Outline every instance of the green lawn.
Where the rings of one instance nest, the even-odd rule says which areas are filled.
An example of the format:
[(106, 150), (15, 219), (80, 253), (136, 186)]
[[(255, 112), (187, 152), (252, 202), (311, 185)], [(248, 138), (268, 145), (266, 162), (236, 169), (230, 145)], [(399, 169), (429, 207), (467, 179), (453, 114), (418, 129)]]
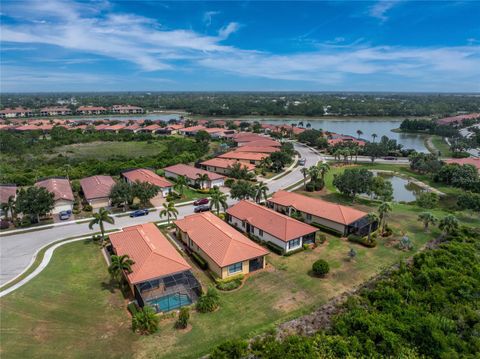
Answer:
[[(270, 254), (267, 269), (248, 278), (244, 286), (232, 292), (221, 292), (221, 308), (214, 313), (202, 314), (192, 313), (190, 330), (180, 331), (173, 329), (175, 318), (162, 319), (160, 332), (150, 337), (140, 337), (132, 334), (129, 328), (130, 319), (121, 296), (118, 292), (111, 293), (101, 284), (108, 281), (106, 266), (96, 246), (82, 243), (68, 244), (57, 251), (50, 265), (41, 275), (25, 286), (2, 300), (1, 308), (2, 332), (2, 353), (5, 358), (44, 357), (94, 357), (101, 352), (108, 357), (126, 357), (149, 358), (153, 357), (178, 358), (198, 357), (210, 351), (212, 347), (227, 339), (238, 337), (248, 338), (272, 328), (277, 324), (313, 310), (331, 298), (362, 283), (381, 270), (414, 253), (397, 250), (396, 243), (405, 233), (410, 237), (416, 252), (430, 239), (438, 235), (438, 229), (433, 228), (431, 233), (425, 233), (417, 217), (423, 210), (412, 205), (395, 204), (388, 222), (395, 234), (390, 239), (380, 239), (377, 247), (368, 249), (329, 235), (326, 242), (314, 250), (309, 250), (287, 257)], [(331, 271), (326, 278), (320, 279), (309, 275), (312, 263), (319, 258), (327, 260), (331, 267)], [(327, 190), (307, 195), (348, 202), (339, 195), (331, 192), (333, 174), (345, 169), (334, 167), (326, 179)], [(353, 206), (366, 211), (374, 211), (376, 204), (362, 199)], [(474, 217), (462, 212), (456, 214), (463, 223), (475, 223)], [(198, 277), (206, 287), (211, 283), (209, 277), (195, 268)], [(358, 251), (358, 257), (352, 261), (347, 260), (347, 253), (352, 246)], [(439, 218), (446, 214), (446, 210), (439, 209), (433, 211)]]
[(120, 142), (99, 142), (82, 143), (63, 146), (55, 149), (55, 155), (59, 155), (68, 156), (74, 158), (86, 159), (88, 158), (107, 159), (113, 156), (123, 156), (128, 158), (132, 158), (142, 156), (151, 156), (157, 154), (166, 149), (165, 144), (161, 141), (142, 141)]
[(440, 151), (442, 157), (450, 157), (451, 155), (450, 147), (449, 146), (445, 141), (443, 137), (435, 135), (431, 136), (431, 141), (433, 145), (437, 151)]

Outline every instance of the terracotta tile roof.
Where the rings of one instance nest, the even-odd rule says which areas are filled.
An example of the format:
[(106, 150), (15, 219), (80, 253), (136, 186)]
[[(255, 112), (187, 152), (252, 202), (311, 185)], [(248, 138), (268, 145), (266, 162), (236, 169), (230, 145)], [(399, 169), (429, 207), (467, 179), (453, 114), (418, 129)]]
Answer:
[(185, 127), (181, 124), (176, 124), (178, 125), (169, 125), (165, 128), (172, 130), (177, 130), (182, 129)]
[(219, 133), (219, 132), (223, 132), (226, 130), (222, 128), (204, 128), (206, 129), (201, 129), (204, 131), (210, 134)]
[(54, 193), (54, 200), (65, 200), (74, 201), (74, 196), (71, 188), (70, 183), (66, 178), (49, 178), (35, 183), (35, 187), (44, 187), (50, 192)]
[(141, 126), (139, 124), (135, 123), (136, 124), (129, 125), (123, 128), (124, 131), (135, 131), (141, 129)]
[(18, 131), (27, 131), (42, 130), (42, 126), (33, 125), (29, 124), (30, 125), (25, 125), (16, 127), (15, 130)]
[[(232, 166), (239, 161), (237, 161), (233, 159), (215, 158), (208, 160), (201, 162), (201, 165), (217, 167), (222, 168), (227, 168)], [(241, 164), (246, 167), (249, 171), (254, 170), (256, 166), (252, 164), (248, 163), (244, 163), (242, 162)]]
[(249, 146), (248, 144), (239, 147), (234, 150), (237, 152), (250, 152), (267, 153), (271, 153), (280, 151), (281, 150), (277, 147), (265, 146)]
[(110, 127), (110, 125), (108, 124), (99, 124), (101, 125), (96, 125), (95, 128), (97, 131), (102, 131)]
[(152, 124), (148, 126), (142, 128), (142, 130), (155, 131), (163, 128), (160, 125), (156, 124)]
[(327, 219), (334, 222), (346, 225), (350, 224), (366, 216), (367, 213), (350, 207), (344, 206), (318, 199), (316, 199), (295, 193), (284, 191), (277, 191), (268, 201), (282, 206), (291, 207), (302, 212), (311, 214), (315, 216)]
[(259, 161), (269, 156), (267, 153), (246, 152), (232, 151), (219, 155), (218, 158), (234, 159), (239, 160), (252, 160)]
[(128, 255), (135, 263), (131, 266), (132, 272), (126, 275), (131, 284), (139, 283), (177, 273), (190, 270), (191, 267), (159, 230), (154, 223), (149, 223), (145, 224), (123, 228), (123, 232), (114, 233), (110, 234), (109, 237), (117, 255)]
[(116, 131), (124, 129), (127, 126), (124, 124), (115, 124), (117, 125), (112, 125), (105, 128), (104, 129), (104, 130), (111, 131)]
[(156, 174), (152, 171), (148, 169), (134, 169), (122, 173), (122, 177), (123, 176), (132, 182), (140, 181), (141, 182), (147, 182), (155, 185), (161, 188), (171, 187), (173, 185), (169, 181), (162, 177)]
[(206, 130), (207, 128), (205, 126), (201, 125), (196, 125), (198, 126), (193, 126), (184, 128), (183, 127), (182, 132), (197, 132), (201, 130)]
[(451, 164), (455, 163), (458, 164), (462, 165), (467, 164), (475, 166), (479, 171), (480, 169), (480, 158), (476, 158), (471, 157), (467, 158), (449, 159), (445, 160), (446, 163)]
[(108, 176), (100, 175), (96, 175), (98, 176), (93, 176), (81, 179), (80, 184), (86, 199), (89, 200), (93, 199), (109, 197), (111, 189), (115, 184), (115, 182), (112, 177)]
[(470, 114), (466, 114), (449, 117), (444, 118), (437, 120), (437, 124), (445, 125), (457, 123), (462, 123), (464, 120), (469, 119), (473, 119), (480, 118), (480, 113), (474, 113)]
[(257, 140), (245, 142), (239, 142), (239, 146), (241, 147), (245, 146), (254, 147), (281, 147), (280, 143), (274, 140), (268, 139), (264, 139), (260, 140)]
[(294, 219), (288, 216), (279, 213), (273, 210), (250, 201), (243, 200), (226, 210), (228, 214), (241, 220), (246, 221), (255, 227), (260, 229), (269, 234), (285, 242), (317, 231), (317, 228)]
[(165, 171), (171, 172), (178, 175), (185, 176), (190, 179), (194, 180), (198, 179), (197, 174), (207, 174), (210, 180), (215, 180), (225, 178), (225, 177), (219, 174), (208, 171), (191, 166), (183, 164), (178, 164), (164, 168), (164, 172)]
[(260, 140), (268, 140), (271, 138), (257, 134), (241, 132), (234, 135), (233, 138), (235, 142), (248, 142)]
[(16, 197), (16, 192), (17, 188), (16, 185), (12, 184), (13, 185), (0, 185), (0, 203), (7, 203), (9, 198), (12, 197), (10, 196)]
[(222, 267), (268, 254), (267, 250), (252, 241), (219, 218), (210, 212), (205, 212), (187, 216), (180, 220), (174, 222), (177, 227), (182, 231), (187, 233), (190, 239), (219, 266)]

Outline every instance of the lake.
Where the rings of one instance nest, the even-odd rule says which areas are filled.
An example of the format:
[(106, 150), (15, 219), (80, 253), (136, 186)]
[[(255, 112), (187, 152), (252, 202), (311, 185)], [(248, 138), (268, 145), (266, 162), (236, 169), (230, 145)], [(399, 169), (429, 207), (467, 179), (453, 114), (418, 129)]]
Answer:
[(417, 196), (425, 190), (415, 184), (410, 182), (408, 179), (398, 176), (386, 173), (371, 171), (376, 175), (382, 176), (386, 180), (392, 183), (393, 191), (393, 195), (394, 201), (399, 202), (401, 201), (406, 202), (410, 202), (415, 201)]

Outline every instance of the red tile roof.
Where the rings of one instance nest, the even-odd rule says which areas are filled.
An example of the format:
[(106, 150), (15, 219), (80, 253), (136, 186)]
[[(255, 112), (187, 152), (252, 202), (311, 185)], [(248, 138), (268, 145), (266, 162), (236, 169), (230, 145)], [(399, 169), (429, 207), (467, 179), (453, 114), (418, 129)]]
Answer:
[(267, 153), (271, 153), (280, 151), (281, 150), (277, 147), (267, 146), (251, 146), (247, 144), (239, 147), (234, 150), (237, 152), (250, 152)]
[(338, 223), (347, 225), (356, 221), (366, 216), (367, 213), (353, 208), (305, 196), (295, 193), (284, 191), (277, 191), (268, 201), (282, 206), (291, 207), (302, 212), (306, 213)]
[(142, 130), (155, 131), (160, 130), (158, 129), (162, 129), (162, 127), (160, 125), (156, 124), (152, 124), (148, 126), (142, 128)]
[(112, 125), (105, 128), (104, 129), (104, 130), (111, 131), (116, 131), (124, 129), (127, 126), (124, 124), (115, 124), (117, 125)]
[(182, 132), (196, 132), (201, 130), (205, 130), (207, 129), (205, 126), (201, 125), (196, 125), (198, 126), (193, 126), (184, 128), (183, 127)]
[(86, 199), (89, 200), (101, 198), (109, 197), (111, 189), (115, 184), (115, 182), (112, 177), (108, 176), (100, 175), (96, 175), (98, 176), (93, 176), (81, 179), (80, 184)]
[(165, 171), (171, 172), (178, 175), (185, 176), (192, 180), (196, 180), (198, 174), (207, 174), (210, 180), (215, 180), (225, 178), (225, 177), (219, 174), (208, 171), (191, 166), (183, 164), (178, 164), (164, 168), (164, 172)]
[(16, 185), (0, 185), (0, 203), (7, 203), (9, 198), (12, 197), (10, 196), (16, 197), (16, 192), (17, 188)]
[(451, 164), (455, 163), (458, 164), (462, 165), (467, 164), (475, 166), (479, 171), (480, 169), (480, 158), (476, 158), (471, 157), (467, 158), (449, 159), (445, 160), (446, 163)]
[(248, 142), (260, 140), (268, 140), (271, 138), (257, 134), (241, 132), (234, 135), (233, 138), (235, 142)]
[(250, 141), (246, 142), (239, 142), (239, 146), (241, 147), (245, 146), (254, 147), (281, 147), (281, 144), (277, 141), (266, 138), (266, 139)]
[(218, 158), (222, 158), (240, 160), (246, 160), (251, 161), (249, 160), (259, 161), (269, 156), (270, 155), (266, 153), (246, 152), (232, 151), (219, 155)]
[(124, 228), (122, 232), (114, 233), (108, 235), (117, 255), (128, 255), (135, 263), (131, 266), (132, 272), (127, 274), (127, 278), (131, 284), (135, 284), (177, 273), (190, 270), (191, 267), (159, 230), (153, 222), (141, 225), (133, 226)]
[(44, 187), (50, 192), (54, 193), (54, 200), (62, 200), (74, 201), (74, 196), (71, 188), (70, 183), (66, 178), (52, 178), (46, 179), (35, 183), (35, 187)]
[[(226, 168), (231, 167), (235, 164), (239, 162), (233, 159), (216, 158), (212, 158), (214, 159), (207, 160), (203, 162), (201, 162), (201, 165), (217, 167), (222, 168)], [(241, 164), (249, 170), (254, 170), (256, 166), (252, 164), (242, 162)]]
[(444, 118), (437, 120), (437, 124), (445, 125), (457, 123), (461, 123), (465, 120), (467, 119), (471, 119), (480, 118), (480, 113), (474, 113), (470, 114), (466, 114), (449, 117)]
[(222, 268), (229, 265), (268, 254), (269, 252), (265, 249), (252, 241), (219, 218), (210, 212), (205, 212), (187, 216), (183, 219), (174, 222), (177, 227), (182, 231), (187, 233), (190, 239), (220, 267)]
[(173, 185), (169, 181), (162, 177), (156, 174), (152, 171), (148, 169), (134, 169), (122, 173), (122, 177), (123, 176), (132, 182), (140, 181), (141, 182), (147, 182), (155, 185), (161, 188), (171, 187)]
[(269, 234), (285, 242), (317, 231), (317, 228), (294, 219), (288, 216), (279, 213), (273, 210), (250, 201), (243, 200), (226, 210), (228, 214), (241, 220), (246, 221), (255, 227), (260, 229)]

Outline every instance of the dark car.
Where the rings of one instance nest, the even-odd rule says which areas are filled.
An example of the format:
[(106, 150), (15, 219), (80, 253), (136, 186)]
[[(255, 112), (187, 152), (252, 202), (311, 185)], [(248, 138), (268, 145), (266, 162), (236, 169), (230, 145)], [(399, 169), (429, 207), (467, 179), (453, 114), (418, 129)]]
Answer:
[(138, 217), (147, 215), (149, 214), (149, 210), (147, 209), (140, 209), (135, 211), (131, 213), (130, 212), (130, 217), (135, 218), (133, 217)]
[(71, 215), (71, 211), (69, 210), (65, 211), (63, 211), (59, 212), (59, 219), (62, 220), (66, 220), (70, 219)]
[(194, 208), (194, 210), (195, 213), (203, 212), (208, 211), (210, 210), (210, 206), (208, 205), (201, 205)]
[(306, 159), (305, 158), (301, 158), (298, 162), (299, 165), (304, 166), (305, 166), (306, 162)]
[(194, 206), (205, 205), (209, 203), (209, 199), (207, 198), (202, 198), (200, 199), (199, 199), (193, 202), (193, 204)]

